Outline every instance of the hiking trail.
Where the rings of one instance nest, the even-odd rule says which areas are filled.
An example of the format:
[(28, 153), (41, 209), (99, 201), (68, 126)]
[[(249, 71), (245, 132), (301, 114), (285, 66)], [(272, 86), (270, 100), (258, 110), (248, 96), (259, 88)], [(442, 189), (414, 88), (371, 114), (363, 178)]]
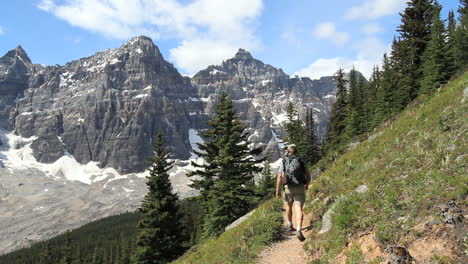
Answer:
[[(267, 247), (260, 253), (259, 258), (257, 263), (262, 264), (307, 264), (308, 259), (306, 254), (303, 248), (304, 242), (300, 242), (296, 236), (296, 232), (285, 232), (283, 239)], [(304, 215), (304, 218), (302, 226), (303, 229), (302, 232), (307, 239), (310, 230), (309, 226), (311, 218), (311, 215)], [(293, 210), (293, 222), (295, 225), (295, 213)], [(286, 216), (285, 218), (285, 224), (287, 223)]]

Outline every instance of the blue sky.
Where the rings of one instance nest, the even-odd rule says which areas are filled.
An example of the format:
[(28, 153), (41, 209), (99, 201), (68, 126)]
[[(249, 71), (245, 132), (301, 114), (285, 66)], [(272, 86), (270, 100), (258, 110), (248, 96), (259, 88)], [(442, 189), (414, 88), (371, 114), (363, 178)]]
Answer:
[[(2, 1), (0, 21), (0, 55), (21, 44), (34, 62), (49, 65), (62, 64), (75, 59), (88, 56), (105, 49), (118, 47), (134, 35), (148, 35), (158, 45), (165, 58), (173, 63), (181, 73), (193, 74), (211, 64), (217, 64), (233, 56), (238, 48), (246, 48), (255, 57), (288, 73), (316, 78), (334, 73), (338, 67), (350, 68), (354, 66), (368, 76), (373, 65), (380, 62), (383, 53), (388, 50), (400, 20), (398, 13), (404, 9), (406, 0), (331, 0), (325, 1), (309, 0), (168, 0), (18, 0), (14, 1)], [(443, 18), (446, 18), (448, 10), (457, 8), (458, 0), (441, 0)]]

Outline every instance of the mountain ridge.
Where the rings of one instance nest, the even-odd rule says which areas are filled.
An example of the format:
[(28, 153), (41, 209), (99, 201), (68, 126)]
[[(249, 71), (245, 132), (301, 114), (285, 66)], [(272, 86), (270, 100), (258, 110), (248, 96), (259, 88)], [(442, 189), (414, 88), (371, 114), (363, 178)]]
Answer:
[(1, 230), (9, 230), (0, 243), (0, 253), (12, 250), (97, 219), (137, 208), (146, 191), (144, 181), (146, 165), (145, 161), (151, 152), (153, 137), (159, 129), (165, 134), (168, 147), (176, 161), (174, 169), (170, 172), (172, 184), (182, 198), (198, 194), (189, 187), (186, 172), (191, 170), (190, 159), (198, 159), (191, 151), (202, 139), (198, 133), (206, 128), (206, 119), (212, 114), (217, 95), (225, 90), (233, 97), (235, 109), (248, 127), (252, 144), (263, 148), (273, 162), (282, 155), (280, 138), (283, 134), (282, 123), (285, 119), (286, 104), (290, 100), (296, 101), (301, 114), (308, 108), (315, 108), (319, 129), (323, 132), (333, 100), (334, 82), (332, 76), (321, 80), (291, 78), (281, 70), (255, 59), (245, 50), (225, 61), (225, 67), (232, 70), (229, 76), (210, 74), (212, 68), (224, 69), (222, 65), (212, 65), (210, 70), (191, 78), (182, 76), (173, 65), (165, 60), (159, 49), (149, 37), (133, 37), (118, 48), (110, 49), (60, 65), (46, 66), (30, 63), (26, 53), (20, 46), (0, 59), (0, 170), (4, 183), (0, 188), (3, 205), (1, 212), (5, 218), (0, 225)]

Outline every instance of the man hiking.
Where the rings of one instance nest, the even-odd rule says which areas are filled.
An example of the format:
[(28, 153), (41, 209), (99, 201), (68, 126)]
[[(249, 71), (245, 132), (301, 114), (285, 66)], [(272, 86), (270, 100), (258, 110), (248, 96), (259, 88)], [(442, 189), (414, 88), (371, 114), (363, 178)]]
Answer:
[[(286, 214), (288, 221), (288, 231), (296, 231), (297, 238), (301, 241), (306, 240), (302, 233), (303, 211), (303, 207), (305, 200), (305, 192), (310, 184), (311, 176), (305, 164), (301, 158), (296, 155), (296, 145), (287, 145), (287, 153), (281, 164), (277, 174), (276, 189), (276, 196), (281, 198), (282, 184), (284, 187), (284, 192), (283, 197), (285, 204)], [(292, 223), (293, 205), (296, 213), (296, 228), (295, 230)]]

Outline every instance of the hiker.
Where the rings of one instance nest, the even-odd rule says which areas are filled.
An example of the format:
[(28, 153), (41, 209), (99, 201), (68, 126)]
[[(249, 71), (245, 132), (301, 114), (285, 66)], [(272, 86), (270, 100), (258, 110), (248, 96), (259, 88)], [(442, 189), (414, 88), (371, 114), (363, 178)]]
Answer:
[[(281, 164), (277, 174), (276, 191), (276, 196), (281, 198), (282, 188), (282, 184), (284, 187), (284, 192), (283, 197), (285, 204), (288, 222), (287, 227), (289, 231), (296, 231), (297, 238), (301, 241), (306, 240), (302, 233), (303, 207), (305, 200), (305, 192), (308, 188), (311, 179), (310, 174), (303, 160), (296, 155), (296, 145), (288, 145), (286, 156)], [(296, 215), (296, 229), (294, 229), (292, 222), (292, 208), (294, 204)]]

